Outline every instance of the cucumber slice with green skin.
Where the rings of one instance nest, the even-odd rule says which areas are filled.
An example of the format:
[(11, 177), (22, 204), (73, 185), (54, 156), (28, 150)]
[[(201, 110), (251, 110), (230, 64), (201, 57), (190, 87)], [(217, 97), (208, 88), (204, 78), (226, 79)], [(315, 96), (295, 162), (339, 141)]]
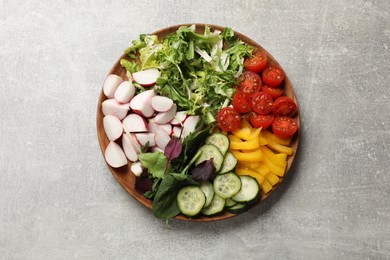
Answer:
[(234, 206), (239, 203), (237, 203), (237, 202), (229, 198), (227, 199), (226, 200), (225, 207), (229, 208)]
[(182, 188), (178, 193), (177, 198), (178, 206), (181, 212), (185, 215), (191, 217), (197, 215), (202, 209), (206, 201), (206, 198), (203, 192), (199, 187), (195, 186), (189, 186)]
[(217, 147), (224, 156), (228, 150), (230, 145), (230, 141), (228, 137), (227, 136), (220, 133), (214, 133), (206, 139), (205, 143), (207, 144), (211, 144)]
[(249, 208), (248, 205), (247, 205), (243, 203), (237, 203), (237, 204), (231, 207), (226, 208), (227, 211), (234, 214), (239, 214), (245, 211)]
[(233, 170), (236, 166), (238, 162), (236, 158), (231, 152), (227, 152), (225, 156), (220, 170), (219, 173), (220, 174), (226, 173)]
[(209, 206), (214, 196), (214, 192), (213, 185), (208, 181), (204, 181), (203, 183), (202, 181), (200, 188), (203, 192), (205, 194), (206, 200), (206, 201), (203, 207), (205, 207)]
[(230, 172), (231, 173), (221, 174), (216, 176), (214, 180), (213, 186), (214, 188), (214, 192), (221, 197), (227, 199), (225, 198), (230, 198), (239, 192), (241, 188), (241, 181), (239, 177), (234, 173)]
[(211, 159), (213, 159), (213, 163), (216, 169), (216, 172), (218, 172), (221, 168), (224, 158), (220, 151), (219, 150), (216, 146), (209, 144), (205, 144), (207, 145), (203, 145), (199, 150), (202, 152), (200, 156), (195, 163), (195, 165), (197, 165), (204, 161)]
[(250, 203), (256, 200), (259, 196), (260, 192), (260, 188), (258, 183), (257, 180), (250, 176), (243, 175), (238, 177), (241, 179), (241, 185), (242, 187), (240, 191), (232, 197), (232, 201), (233, 200), (240, 203)]
[(226, 199), (222, 198), (216, 194), (214, 194), (214, 196), (209, 206), (202, 209), (202, 211), (201, 211), (203, 214), (208, 216), (217, 214), (218, 213), (222, 212), (225, 206), (225, 200)]

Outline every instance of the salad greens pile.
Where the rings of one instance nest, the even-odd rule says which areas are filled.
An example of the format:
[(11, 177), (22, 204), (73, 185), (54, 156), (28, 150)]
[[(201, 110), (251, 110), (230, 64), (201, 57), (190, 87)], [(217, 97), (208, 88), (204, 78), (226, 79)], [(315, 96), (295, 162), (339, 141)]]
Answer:
[[(242, 73), (244, 56), (251, 56), (252, 48), (236, 38), (232, 29), (226, 27), (223, 32), (215, 30), (211, 32), (209, 26), (205, 27), (204, 34), (195, 33), (195, 26), (182, 26), (173, 34), (168, 35), (159, 41), (156, 35), (140, 35), (139, 39), (132, 42), (134, 44), (124, 51), (133, 61), (122, 59), (121, 64), (130, 73), (145, 69), (156, 68), (160, 70), (161, 74), (157, 81), (158, 86), (155, 90), (161, 95), (170, 96), (181, 110), (187, 110), (190, 115), (198, 114), (202, 115), (204, 123), (209, 124), (215, 122), (216, 115), (221, 108), (229, 105), (235, 91), (233, 85), (237, 77)], [(136, 60), (136, 54), (139, 54), (139, 61)]]

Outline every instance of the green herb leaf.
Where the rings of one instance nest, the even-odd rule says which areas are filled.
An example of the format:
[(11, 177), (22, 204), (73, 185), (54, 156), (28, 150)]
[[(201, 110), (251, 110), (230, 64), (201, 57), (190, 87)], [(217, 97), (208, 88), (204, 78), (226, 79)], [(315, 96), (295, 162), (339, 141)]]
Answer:
[[(167, 163), (167, 159), (165, 155), (161, 152), (158, 151), (151, 153), (142, 153), (138, 156), (143, 166), (148, 169), (148, 171), (153, 177), (154, 178), (163, 178), (164, 176), (165, 167)], [(167, 172), (168, 172), (172, 171), (172, 167), (168, 164), (168, 168)]]
[(170, 173), (163, 178), (154, 198), (152, 208), (153, 213), (156, 217), (164, 219), (172, 218), (181, 213), (177, 203), (176, 197), (178, 192), (182, 186), (181, 181), (174, 177)]

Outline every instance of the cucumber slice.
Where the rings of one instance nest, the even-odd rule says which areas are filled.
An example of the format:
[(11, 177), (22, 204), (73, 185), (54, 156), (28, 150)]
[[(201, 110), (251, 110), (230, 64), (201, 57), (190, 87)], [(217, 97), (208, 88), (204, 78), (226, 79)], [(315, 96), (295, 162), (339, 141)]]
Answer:
[(239, 192), (241, 188), (241, 181), (239, 177), (234, 173), (230, 172), (225, 174), (217, 175), (215, 179), (214, 180), (213, 186), (214, 188), (214, 192), (221, 197), (227, 199), (225, 198), (230, 198)]
[(205, 204), (206, 200), (205, 196), (203, 192), (199, 187), (195, 186), (189, 186), (182, 188), (178, 193), (177, 198), (178, 206), (181, 212), (185, 215), (190, 217), (193, 216), (197, 215), (201, 210)]
[(213, 163), (216, 169), (216, 172), (218, 172), (221, 168), (224, 157), (216, 146), (209, 144), (205, 144), (207, 145), (203, 145), (199, 150), (202, 152), (200, 156), (195, 163), (195, 165), (197, 165), (202, 162), (211, 159), (213, 159)]
[(231, 207), (228, 207), (226, 210), (231, 213), (236, 214), (242, 213), (243, 212), (247, 210), (248, 209), (248, 205), (247, 205), (243, 203), (237, 203), (237, 204)]
[(213, 185), (208, 181), (204, 181), (203, 183), (202, 181), (200, 188), (203, 192), (205, 194), (206, 200), (205, 205), (202, 207), (206, 207), (209, 206), (214, 196), (214, 192)]
[(250, 176), (243, 175), (238, 177), (241, 179), (241, 183), (242, 187), (240, 191), (232, 197), (233, 200), (240, 203), (250, 203), (252, 202), (258, 198), (260, 193), (260, 188), (258, 183), (257, 180)]
[(224, 156), (228, 150), (230, 145), (230, 141), (228, 137), (227, 136), (220, 133), (214, 133), (206, 139), (205, 143), (207, 144), (211, 144), (217, 147)]
[(225, 207), (229, 207), (228, 208), (235, 206), (237, 203), (237, 202), (229, 198), (227, 199), (226, 200)]
[(226, 173), (233, 170), (236, 166), (238, 161), (237, 160), (235, 156), (230, 152), (227, 152), (225, 156), (219, 173), (222, 174), (222, 173)]
[(225, 204), (225, 200), (226, 199), (222, 198), (216, 194), (215, 194), (209, 206), (204, 208), (203, 208), (201, 212), (205, 215), (209, 215), (208, 216), (216, 214), (222, 212), (224, 208)]

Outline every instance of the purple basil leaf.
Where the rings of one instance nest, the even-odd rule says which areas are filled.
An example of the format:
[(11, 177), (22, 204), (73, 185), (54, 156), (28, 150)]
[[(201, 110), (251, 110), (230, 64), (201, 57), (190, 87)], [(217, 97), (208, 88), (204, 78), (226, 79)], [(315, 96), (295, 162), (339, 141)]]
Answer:
[(178, 157), (180, 154), (182, 150), (182, 144), (179, 138), (177, 138), (173, 137), (166, 146), (164, 150), (164, 155), (167, 157), (168, 161), (168, 162)]
[(135, 190), (139, 193), (143, 194), (148, 191), (152, 190), (153, 183), (153, 179), (149, 178), (147, 173), (146, 177), (145, 175), (144, 177), (143, 174), (141, 176), (136, 178), (135, 186)]
[(209, 159), (209, 160), (204, 161), (199, 164), (191, 171), (192, 175), (192, 178), (196, 181), (204, 181), (208, 180), (212, 178), (216, 170), (216, 169), (213, 163), (213, 159)]

